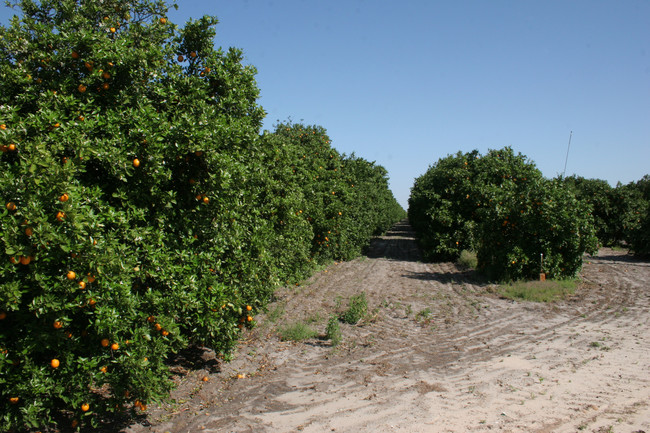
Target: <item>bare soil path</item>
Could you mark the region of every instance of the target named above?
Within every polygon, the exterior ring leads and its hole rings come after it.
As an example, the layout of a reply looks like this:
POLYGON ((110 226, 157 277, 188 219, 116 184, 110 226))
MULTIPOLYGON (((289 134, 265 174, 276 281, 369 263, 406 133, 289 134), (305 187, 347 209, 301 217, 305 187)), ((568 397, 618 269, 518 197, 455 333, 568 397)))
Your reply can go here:
POLYGON ((410 227, 403 221, 382 237, 376 239, 366 257, 329 266, 298 287, 282 288, 267 314, 256 317, 259 325, 245 335, 232 363, 216 363, 209 352, 202 354, 206 362, 193 369, 178 365, 178 389, 172 394, 177 403, 150 408, 148 419, 122 430, 128 433, 159 432, 402 432, 650 432, 650 263, 635 260, 624 252, 602 249, 596 257, 585 257, 581 288, 568 300, 552 304, 513 302, 495 296, 491 287, 452 263, 422 263, 410 227), (320 337, 291 343, 279 340, 277 327, 302 321, 324 335, 328 317, 345 307, 350 296, 365 292, 371 314, 358 325, 340 324, 344 339, 336 348, 320 337))

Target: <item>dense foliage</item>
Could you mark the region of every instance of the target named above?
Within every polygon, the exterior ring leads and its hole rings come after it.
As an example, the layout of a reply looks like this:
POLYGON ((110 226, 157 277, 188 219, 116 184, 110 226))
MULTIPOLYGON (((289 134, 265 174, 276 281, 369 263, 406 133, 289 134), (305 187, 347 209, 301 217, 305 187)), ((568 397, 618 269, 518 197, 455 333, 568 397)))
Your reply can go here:
POLYGON ((0 28, 0 200, 4 200, 0 221, 0 430, 95 424, 110 412, 145 409, 147 402, 163 398, 171 385, 166 360, 170 354, 192 345, 206 345, 227 358, 242 328, 251 324, 278 284, 304 278, 316 263, 355 257, 371 238, 404 215, 389 190, 385 169, 361 159, 337 154, 323 128, 286 125, 260 135, 264 110, 256 103, 259 94, 253 67, 243 65, 241 50, 224 50, 213 48, 215 17, 192 20, 181 28, 167 21, 168 4, 158 0, 19 0, 23 16, 0 28))
POLYGON ((577 199, 570 189, 558 180, 546 180, 536 166, 520 154, 515 154, 509 147, 499 150, 493 150, 482 156, 476 151, 451 155, 441 159, 423 175, 417 178, 411 192, 408 214, 425 256, 431 260, 448 260, 458 258, 462 250, 476 250, 479 269, 492 278, 501 280, 506 279, 532 278, 542 271, 552 277, 566 277, 575 275, 581 267, 583 253, 595 251, 596 242, 590 210, 586 202, 577 199))
POLYGON ((612 188, 606 181, 597 179, 587 179, 575 176, 562 179, 575 192, 576 196, 586 201, 591 205, 599 241, 603 246, 615 246, 624 245, 629 247, 638 255, 647 257, 650 253, 650 226, 648 220, 648 213, 650 209, 650 179, 647 175, 641 180, 624 185, 620 184, 612 188))

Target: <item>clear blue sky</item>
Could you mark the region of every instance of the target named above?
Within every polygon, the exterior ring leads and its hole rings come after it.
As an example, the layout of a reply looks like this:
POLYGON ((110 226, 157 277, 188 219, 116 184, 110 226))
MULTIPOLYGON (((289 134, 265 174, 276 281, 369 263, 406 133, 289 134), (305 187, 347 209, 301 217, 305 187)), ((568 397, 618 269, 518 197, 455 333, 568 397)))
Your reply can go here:
MULTIPOLYGON (((612 186, 637 180, 650 172, 650 1, 628 0, 475 1, 293 0, 258 1, 232 0, 225 1, 179 0, 179 10, 170 12, 170 20, 178 24, 205 14, 218 16, 216 46, 236 46, 244 50, 245 62, 257 67, 262 106, 269 112, 263 128, 270 130, 279 119, 325 126, 337 150, 377 162, 389 171, 391 189, 405 209, 413 180, 440 158, 457 151, 486 150, 509 146, 531 158, 548 178, 564 171, 569 135, 573 130, 566 174, 607 180, 612 186)), ((12 11, 1 5, 0 22, 6 26, 12 11)))

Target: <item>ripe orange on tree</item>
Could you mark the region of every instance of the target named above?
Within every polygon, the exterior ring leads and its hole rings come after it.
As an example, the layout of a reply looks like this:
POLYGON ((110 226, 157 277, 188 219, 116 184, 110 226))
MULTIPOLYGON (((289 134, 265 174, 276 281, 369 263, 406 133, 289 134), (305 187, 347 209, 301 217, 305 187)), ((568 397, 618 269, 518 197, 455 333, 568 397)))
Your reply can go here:
POLYGON ((0 124, 0 130, 6 130, 7 128, 6 124, 0 124))
POLYGON ((101 340, 101 345, 104 347, 108 347, 110 343, 110 341, 106 338, 105 338, 101 340))
POLYGON ((56 215, 56 219, 59 221, 63 221, 65 219, 66 215, 64 212, 60 211, 58 211, 56 215))
POLYGON ((2 320, 6 319, 7 316, 6 312, 2 311, 0 313, 0 320, 2 320))
POLYGON ((87 89, 87 87, 83 84, 79 84, 78 89, 79 92, 81 93, 85 93, 87 89))
POLYGON ((56 321, 53 323, 53 327, 56 329, 61 329, 63 325, 62 322, 58 321, 56 321))
POLYGON ((133 159, 132 163, 135 168, 136 166, 136 168, 140 166, 140 160, 138 158, 134 158, 136 159, 133 159))
POLYGON ((81 410, 84 412, 87 412, 88 411, 90 407, 88 403, 83 403, 81 406, 81 410))
POLYGON ((84 290, 86 287, 86 283, 83 281, 79 281, 78 285, 79 285, 80 290, 84 290))
POLYGON ((76 273, 73 271, 68 271, 68 273, 66 275, 67 279, 72 280, 74 280, 76 277, 76 273))
POLYGON ((34 235, 33 234, 33 229, 31 227, 27 227, 25 230, 25 235, 30 236, 34 235))
POLYGON ((116 351, 117 350, 119 349, 119 344, 116 342, 111 345, 111 349, 116 351))
POLYGON ((50 364, 52 368, 58 368, 60 365, 60 361, 58 359, 54 358, 55 359, 52 359, 50 364))
POLYGON ((29 256, 21 256, 19 262, 23 265, 28 265, 31 261, 31 257, 29 256))
POLYGON ((15 211, 17 208, 16 204, 13 202, 8 202, 6 205, 7 210, 11 211, 15 211))

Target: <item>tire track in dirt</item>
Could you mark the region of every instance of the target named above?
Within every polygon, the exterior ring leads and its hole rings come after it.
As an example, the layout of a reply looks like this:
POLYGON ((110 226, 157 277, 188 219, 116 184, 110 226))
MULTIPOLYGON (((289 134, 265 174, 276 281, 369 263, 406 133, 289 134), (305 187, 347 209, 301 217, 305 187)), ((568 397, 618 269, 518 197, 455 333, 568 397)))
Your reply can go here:
POLYGON ((451 263, 422 263, 409 225, 405 221, 374 241, 366 257, 333 265, 321 271, 299 287, 283 287, 271 308, 285 311, 282 320, 272 324, 270 314, 258 318, 259 326, 244 339, 232 363, 224 364, 208 383, 200 383, 201 370, 183 377, 175 395, 184 402, 152 409, 149 419, 151 426, 133 425, 126 432, 179 432, 194 431, 232 432, 351 431, 458 432, 462 431, 547 432, 621 432, 650 431, 650 319, 650 263, 634 260, 622 252, 603 249, 597 257, 586 257, 583 272, 584 283, 571 299, 555 304, 535 304, 498 299, 488 285, 451 263), (313 324, 322 335, 328 318, 353 295, 365 292, 370 312, 369 319, 356 326, 342 324, 343 343, 333 349, 328 341, 316 338, 297 343, 279 341, 275 329, 278 325, 300 321, 313 324), (246 374, 246 379, 236 379, 237 374, 246 374))

